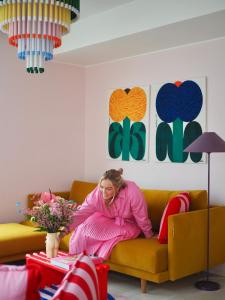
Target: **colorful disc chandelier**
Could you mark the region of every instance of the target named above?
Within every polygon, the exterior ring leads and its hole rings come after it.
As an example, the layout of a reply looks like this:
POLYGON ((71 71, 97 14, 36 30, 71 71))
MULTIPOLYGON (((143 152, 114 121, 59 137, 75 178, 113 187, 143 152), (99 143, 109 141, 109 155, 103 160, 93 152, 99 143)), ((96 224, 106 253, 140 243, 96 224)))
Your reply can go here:
POLYGON ((70 24, 77 20, 79 16, 80 6, 80 1, 78 0, 26 0, 0 0, 0 30, 4 33, 8 34, 8 43, 18 48, 17 53, 18 58, 26 61, 26 68, 29 73, 44 73, 44 61, 48 61, 53 59, 53 49, 61 46, 61 37, 70 31, 70 24))

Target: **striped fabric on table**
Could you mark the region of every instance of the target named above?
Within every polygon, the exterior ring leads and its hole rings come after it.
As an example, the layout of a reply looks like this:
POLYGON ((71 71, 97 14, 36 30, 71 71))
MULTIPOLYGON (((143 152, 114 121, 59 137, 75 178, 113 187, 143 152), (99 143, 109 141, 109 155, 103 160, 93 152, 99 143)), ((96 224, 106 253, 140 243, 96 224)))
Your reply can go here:
POLYGON ((50 287, 40 291, 41 295, 43 300, 48 299, 57 300, 99 300, 99 291, 98 278, 95 266, 91 259, 86 255, 80 254, 74 264, 74 265, 64 278, 58 288, 54 285, 50 287), (46 297, 47 292, 47 298, 42 297, 46 297))

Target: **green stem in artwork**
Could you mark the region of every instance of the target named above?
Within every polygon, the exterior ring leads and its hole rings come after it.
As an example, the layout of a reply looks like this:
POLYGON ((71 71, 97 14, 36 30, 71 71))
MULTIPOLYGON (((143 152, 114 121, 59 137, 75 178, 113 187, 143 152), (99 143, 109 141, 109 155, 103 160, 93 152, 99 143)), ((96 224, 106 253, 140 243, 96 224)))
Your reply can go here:
POLYGON ((178 118, 173 122, 173 162, 183 162, 183 121, 178 118))
POLYGON ((123 137, 122 154, 122 160, 127 161, 129 161, 129 153, 130 137, 130 122, 129 118, 126 117, 123 121, 123 137))

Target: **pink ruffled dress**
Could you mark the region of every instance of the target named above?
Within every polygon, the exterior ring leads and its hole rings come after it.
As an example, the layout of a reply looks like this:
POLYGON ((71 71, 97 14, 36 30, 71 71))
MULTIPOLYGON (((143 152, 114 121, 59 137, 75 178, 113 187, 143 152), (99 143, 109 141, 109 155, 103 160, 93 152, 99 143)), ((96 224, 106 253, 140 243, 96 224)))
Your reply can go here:
POLYGON ((88 254, 96 255, 105 259, 109 257, 113 247, 120 241, 124 240, 133 239, 139 236, 142 231, 147 239, 153 235, 151 222, 148 217, 147 206, 142 193, 136 184, 130 181, 126 181, 126 187, 119 192, 112 204, 108 207, 106 206, 99 187, 97 187, 88 195, 83 203, 74 214, 74 221, 70 229, 75 229, 70 240, 69 250, 70 254, 78 254, 84 251, 88 254))

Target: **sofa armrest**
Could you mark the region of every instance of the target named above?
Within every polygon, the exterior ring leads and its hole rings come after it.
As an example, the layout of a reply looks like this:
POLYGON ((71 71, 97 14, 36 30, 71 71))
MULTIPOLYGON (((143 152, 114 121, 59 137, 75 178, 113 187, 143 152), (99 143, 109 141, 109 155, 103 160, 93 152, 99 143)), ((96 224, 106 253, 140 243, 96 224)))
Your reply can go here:
MULTIPOLYGON (((207 246, 207 209, 204 209, 170 216, 168 222, 168 254, 169 274, 170 280, 174 280, 196 273, 206 270, 207 246)), ((209 253, 210 257, 209 263, 211 268, 212 267, 225 262, 225 237, 224 233, 225 223, 225 206, 210 208, 210 249, 209 253)))
MULTIPOLYGON (((70 192, 68 191, 64 192, 52 192, 54 195, 59 196, 63 198, 68 200, 69 198, 70 192)), ((31 208, 33 207, 33 198, 34 194, 30 194, 27 196, 28 202, 28 207, 31 208)))

